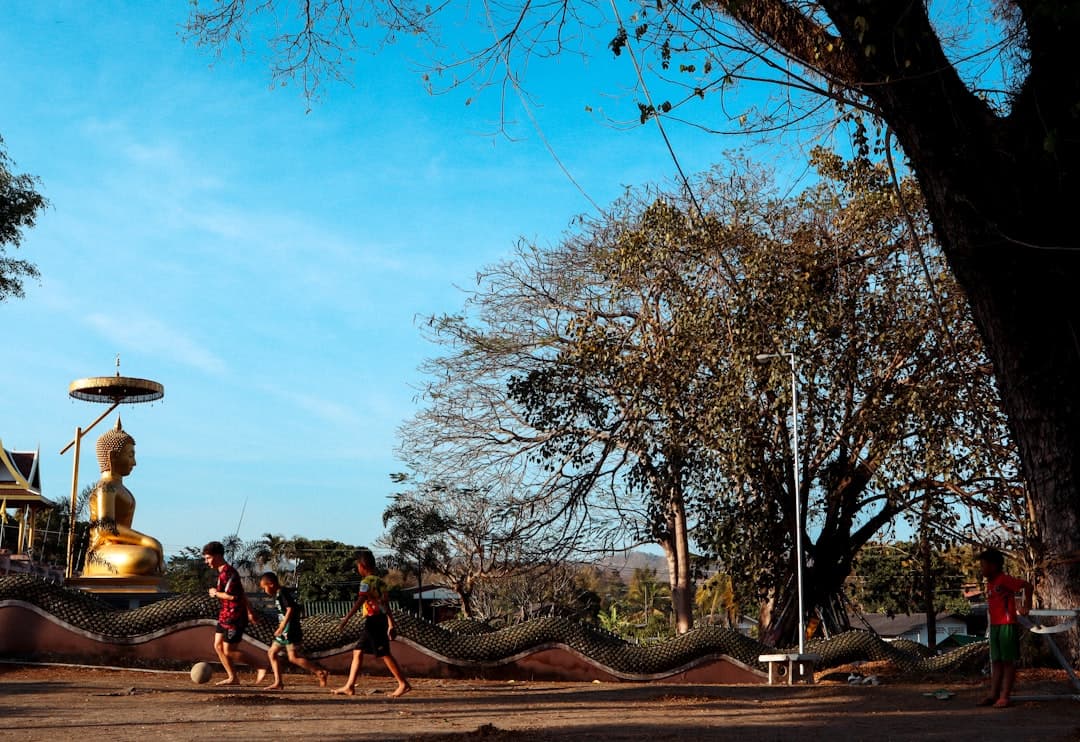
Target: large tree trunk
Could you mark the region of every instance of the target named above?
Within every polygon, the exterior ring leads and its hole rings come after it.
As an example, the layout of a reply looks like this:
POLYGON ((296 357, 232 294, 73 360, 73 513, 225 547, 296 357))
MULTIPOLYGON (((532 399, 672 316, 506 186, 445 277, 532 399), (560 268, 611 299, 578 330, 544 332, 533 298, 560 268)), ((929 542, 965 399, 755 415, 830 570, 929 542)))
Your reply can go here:
POLYGON ((677 633, 682 634, 693 629, 693 615, 695 586, 693 581, 685 499, 680 485, 681 475, 681 457, 669 451, 663 478, 653 469, 653 483, 662 498, 665 520, 663 532, 657 534, 657 542, 663 550, 668 564, 669 585, 677 633))
MULTIPOLYGON (((794 3, 710 0, 811 68, 825 73, 833 83, 867 96, 897 136, 921 184, 933 225, 957 280, 965 290, 990 355, 1019 452, 1042 539, 1045 570, 1036 584, 1043 601, 1056 606, 1080 606, 1080 566, 1053 560, 1080 547, 1080 263, 1075 215, 1080 199, 1080 43, 1080 17, 1073 4, 1014 1, 1021 24, 1027 77, 1010 98, 1006 115, 969 87, 945 52, 928 14, 929 3, 868 3, 863 0, 823 0, 817 6, 828 14, 829 24, 794 3)), ((1073 656, 1080 657, 1074 636, 1073 656)))
MULTIPOLYGON (((804 606, 809 619, 820 611, 827 633, 838 633, 848 628, 846 620, 833 609, 835 605, 841 604, 845 581, 850 573, 850 567, 816 564, 804 567, 804 606)), ((767 601, 760 614, 759 635, 765 643, 775 646, 796 646, 798 641, 798 603, 795 586, 795 579, 792 571, 790 583, 776 586, 770 590, 770 595, 784 596, 782 602, 767 601)))
MULTIPOLYGON (((1042 601, 1061 607, 1080 606, 1080 566, 1054 563, 1055 558, 1080 547, 1080 249, 1074 216, 1080 200, 1080 119, 1076 108, 1080 95, 1080 16, 1067 4, 1017 2, 1026 34, 1027 77, 1011 99, 1008 115, 1002 115, 969 89, 941 48, 923 3, 875 3, 872 8, 854 0, 822 2, 851 52, 834 71, 873 100, 897 136, 919 180, 933 224, 954 275, 967 294, 974 317, 984 337, 1019 452, 1042 539, 1045 574, 1036 576, 1042 601)), ((1073 654, 1080 656, 1074 636, 1073 654)))
POLYGON ((456 581, 455 588, 460 600, 461 613, 465 619, 475 619, 475 611, 473 605, 471 581, 465 579, 456 581))
POLYGON ((694 589, 692 574, 685 506, 680 493, 673 504, 673 509, 675 522, 674 539, 676 562, 676 572, 671 584, 673 609, 675 614, 677 634, 689 632, 693 627, 694 589))
MULTIPOLYGON (((975 315, 986 336, 988 348, 993 359, 1004 403, 1020 453, 1026 480, 1041 539, 1045 572, 1036 576, 1038 592, 1044 603, 1054 607, 1080 607, 1080 566, 1055 563, 1055 559, 1080 548, 1080 344, 1080 254, 1064 252, 1032 252, 1022 254, 1013 247, 1013 259, 986 266, 987 261, 961 261, 956 272, 967 290, 975 315)), ((1070 213, 1052 215, 1057 222, 1072 218, 1070 213)), ((1041 242, 1040 235, 1031 235, 1032 242, 1041 242)), ((1074 234, 1066 238, 1075 243, 1074 234)))
MULTIPOLYGON (((1018 449, 1041 544, 1034 545, 1044 567, 1033 576, 1042 603, 1054 607, 1080 607, 1080 566, 1054 561, 1080 547, 1080 253, 1072 213, 1080 199, 1066 204, 1057 190, 1041 188, 1050 176, 1045 169, 1014 162, 1011 168, 981 174, 986 186, 978 190, 969 182, 959 189, 954 178, 925 167, 918 174, 953 273, 966 293, 993 365, 1006 414, 1018 449)), ((1080 659, 1080 645, 1073 636, 1072 655, 1080 659)))
MULTIPOLYGON (((955 277, 966 292, 974 318, 984 336, 1021 462, 1040 536, 1044 573, 1034 575, 1042 602, 1057 607, 1080 606, 1080 567, 1054 562, 1057 557, 1080 548, 1080 298, 1080 248, 1072 217, 1080 198, 1080 188, 1035 155, 1028 159, 1023 153, 1042 149, 1031 143, 1015 154, 1008 149, 1017 143, 986 137, 979 148, 959 153, 956 162, 943 162, 929 156, 919 157, 920 146, 928 132, 899 129, 906 150, 911 153, 933 222, 955 277)), ((1080 658, 1080 646, 1074 640, 1073 655, 1080 658)))
POLYGON ((693 628, 693 614, 695 586, 693 582, 685 506, 681 492, 673 489, 668 495, 668 509, 666 534, 657 541, 663 550, 668 564, 668 576, 672 599, 672 607, 678 634, 686 633, 693 628))

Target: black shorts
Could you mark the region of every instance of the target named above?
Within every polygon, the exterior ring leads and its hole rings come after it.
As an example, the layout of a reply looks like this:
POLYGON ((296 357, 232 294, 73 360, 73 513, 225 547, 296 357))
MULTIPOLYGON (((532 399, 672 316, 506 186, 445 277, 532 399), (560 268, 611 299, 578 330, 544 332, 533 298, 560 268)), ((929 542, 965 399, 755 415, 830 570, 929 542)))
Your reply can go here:
POLYGON ((389 618, 384 614, 376 614, 366 618, 360 637, 355 649, 365 653, 373 654, 377 657, 384 657, 390 655, 390 640, 388 635, 389 627, 389 618))
POLYGON ((219 622, 216 627, 216 633, 224 635, 223 643, 230 644, 236 644, 241 642, 247 622, 239 623, 233 626, 227 626, 219 622))

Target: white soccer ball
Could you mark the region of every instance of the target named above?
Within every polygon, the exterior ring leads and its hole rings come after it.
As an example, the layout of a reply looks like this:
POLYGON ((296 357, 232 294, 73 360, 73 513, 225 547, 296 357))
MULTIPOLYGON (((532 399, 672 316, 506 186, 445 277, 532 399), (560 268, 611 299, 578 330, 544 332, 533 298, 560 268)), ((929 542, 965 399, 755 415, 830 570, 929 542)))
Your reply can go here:
POLYGON ((191 668, 190 675, 192 681, 197 684, 205 684, 213 677, 213 671, 209 663, 203 662, 198 662, 191 668))

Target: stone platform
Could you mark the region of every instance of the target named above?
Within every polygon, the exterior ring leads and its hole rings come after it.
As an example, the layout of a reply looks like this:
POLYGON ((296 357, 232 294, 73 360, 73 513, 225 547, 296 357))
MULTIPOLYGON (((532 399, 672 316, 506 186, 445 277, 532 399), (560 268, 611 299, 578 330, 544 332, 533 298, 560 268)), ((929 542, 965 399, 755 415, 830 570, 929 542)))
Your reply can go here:
POLYGON ((103 576, 101 577, 79 577, 66 580, 65 586, 92 593, 116 608, 131 610, 150 604, 169 596, 166 579, 161 576, 103 576))

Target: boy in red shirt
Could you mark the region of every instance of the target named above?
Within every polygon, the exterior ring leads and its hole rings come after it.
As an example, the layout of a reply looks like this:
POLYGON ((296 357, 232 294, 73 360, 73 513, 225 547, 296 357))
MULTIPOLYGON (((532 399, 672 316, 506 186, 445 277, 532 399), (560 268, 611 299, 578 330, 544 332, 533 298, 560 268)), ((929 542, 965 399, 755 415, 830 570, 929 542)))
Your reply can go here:
MULTIPOLYGON (((220 600, 220 608, 213 646, 227 676, 216 685, 239 685, 235 670, 235 664, 245 658, 239 650, 244 631, 250 622, 255 622, 257 617, 247 601, 240 576, 234 568, 226 562, 224 545, 213 540, 204 546, 202 553, 205 564, 217 572, 216 586, 208 590, 209 596, 220 600)), ((266 673, 266 668, 257 668, 256 685, 262 681, 266 673)))
POLYGON ((1017 615, 1027 615, 1032 606, 1033 585, 1029 582, 1003 573, 1005 556, 997 549, 989 549, 981 553, 978 558, 981 571, 986 581, 986 590, 990 629, 991 693, 978 705, 1008 708, 1016 672, 1015 662, 1019 659, 1019 627, 1017 621, 1017 615), (1016 592, 1024 592, 1024 600, 1019 609, 1016 604, 1016 592))

